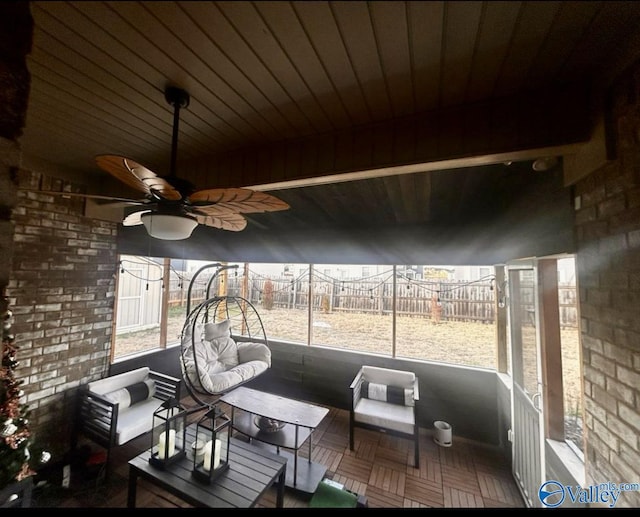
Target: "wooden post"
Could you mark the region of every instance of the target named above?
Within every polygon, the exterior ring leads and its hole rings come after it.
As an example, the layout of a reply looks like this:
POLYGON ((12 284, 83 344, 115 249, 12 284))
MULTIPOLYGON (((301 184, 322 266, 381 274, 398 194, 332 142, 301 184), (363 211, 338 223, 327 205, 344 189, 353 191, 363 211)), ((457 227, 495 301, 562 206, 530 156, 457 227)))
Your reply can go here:
POLYGON ((440 298, 439 294, 441 290, 437 290, 436 292, 432 294, 431 303, 431 313, 434 324, 439 324, 441 319, 442 307, 440 298))
POLYGON ((540 259, 538 263, 538 277, 540 308, 541 360, 543 395, 546 437, 560 441, 564 441, 564 410, 561 341, 559 315, 559 305, 557 281, 557 259, 540 259))
POLYGON ((331 291, 329 307, 329 312, 333 312, 334 304, 334 298, 336 294, 336 280, 332 279, 331 284, 331 291))
MULTIPOLYGON (((225 269, 220 272, 220 275, 218 281, 218 296, 227 296, 228 269, 225 269)), ((227 305, 226 300, 220 302, 217 307, 216 321, 226 319, 227 305)), ((222 266, 226 266, 228 263, 222 263, 222 266)))
POLYGON ((249 300, 250 302, 249 283, 249 264, 245 262, 244 265, 244 274, 242 284, 242 297, 249 300))
POLYGON ((506 305, 506 297, 505 266, 495 266, 494 306, 496 337, 496 366, 498 372, 504 373, 508 373, 507 336, 507 320, 508 308, 506 305), (500 307, 502 299, 504 307, 500 307))
POLYGON ((313 278, 313 264, 309 264, 309 271, 308 294, 308 345, 311 345, 313 338, 313 286, 314 285, 313 278))
POLYGON ((110 348, 110 353, 109 364, 113 363, 115 356, 116 349, 115 348, 117 335, 116 333, 117 327, 117 323, 119 292, 119 287, 121 271, 121 266, 120 261, 122 258, 121 254, 118 257, 119 261, 118 263, 116 277, 115 281, 114 298, 114 304, 112 324, 112 328, 110 348))
POLYGON ((297 283, 295 275, 295 272, 294 274, 294 285, 293 294, 292 307, 290 308, 296 309, 297 303, 297 283))
POLYGON ((392 306, 392 357, 395 358, 396 356, 396 335, 397 317, 396 313, 397 301, 397 284, 396 269, 396 265, 393 265, 392 271, 393 275, 392 291, 393 295, 392 306))
POLYGON ((160 348, 166 348, 167 342, 168 313, 168 309, 170 293, 170 265, 171 259, 164 257, 163 270, 161 301, 160 330, 160 348))
MULTIPOLYGON (((220 274, 218 286, 218 296, 227 296, 227 292, 228 292, 227 288, 228 274, 228 269, 224 269, 220 274)), ((225 266, 228 264, 224 263, 222 264, 225 266)))

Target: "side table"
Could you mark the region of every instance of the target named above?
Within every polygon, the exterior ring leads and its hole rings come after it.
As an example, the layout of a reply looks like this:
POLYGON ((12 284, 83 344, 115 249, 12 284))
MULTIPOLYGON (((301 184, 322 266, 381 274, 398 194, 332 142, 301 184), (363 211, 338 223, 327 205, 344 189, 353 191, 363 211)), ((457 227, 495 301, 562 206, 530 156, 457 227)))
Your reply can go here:
POLYGON ((219 400, 231 406, 231 416, 233 428, 251 440, 275 447, 278 454, 293 461, 293 472, 289 469, 286 483, 288 487, 307 493, 313 493, 326 472, 326 467, 319 463, 312 462, 312 433, 329 412, 327 408, 269 393, 259 391, 241 386, 222 396, 219 400), (287 423, 283 428, 275 432, 269 432, 259 429, 254 422, 255 415, 287 423), (309 452, 308 461, 298 462, 298 452, 305 442, 308 442, 309 452), (286 448, 292 451, 281 451, 286 448))

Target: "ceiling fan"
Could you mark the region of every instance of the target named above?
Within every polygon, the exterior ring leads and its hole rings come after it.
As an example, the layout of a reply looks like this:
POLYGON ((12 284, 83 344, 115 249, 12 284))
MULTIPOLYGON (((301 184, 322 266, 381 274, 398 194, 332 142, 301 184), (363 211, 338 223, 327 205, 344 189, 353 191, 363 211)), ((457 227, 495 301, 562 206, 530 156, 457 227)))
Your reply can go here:
POLYGON ((138 206, 135 210, 125 217, 123 221, 124 226, 144 225, 149 235, 156 238, 166 240, 180 240, 188 238, 198 224, 231 231, 241 231, 247 226, 247 220, 242 214, 278 211, 290 208, 287 203, 269 194, 244 188, 217 188, 197 190, 189 181, 179 178, 176 173, 177 146, 180 109, 189 106, 190 97, 187 92, 179 88, 170 86, 165 89, 165 100, 174 107, 174 113, 170 173, 166 176, 159 176, 146 167, 127 157, 106 154, 96 156, 96 162, 99 167, 130 187, 145 194, 145 199, 137 200, 85 194, 59 193, 59 194, 109 200, 138 206))

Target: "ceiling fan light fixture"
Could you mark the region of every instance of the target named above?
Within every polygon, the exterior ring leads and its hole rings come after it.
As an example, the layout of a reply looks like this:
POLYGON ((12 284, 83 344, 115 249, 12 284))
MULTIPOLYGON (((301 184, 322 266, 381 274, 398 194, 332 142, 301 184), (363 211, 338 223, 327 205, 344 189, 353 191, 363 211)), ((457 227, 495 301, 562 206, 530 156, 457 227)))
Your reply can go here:
POLYGON ((142 222, 150 236, 162 240, 181 240, 189 238, 195 228, 198 224, 197 220, 189 216, 155 213, 151 212, 140 215, 142 222))

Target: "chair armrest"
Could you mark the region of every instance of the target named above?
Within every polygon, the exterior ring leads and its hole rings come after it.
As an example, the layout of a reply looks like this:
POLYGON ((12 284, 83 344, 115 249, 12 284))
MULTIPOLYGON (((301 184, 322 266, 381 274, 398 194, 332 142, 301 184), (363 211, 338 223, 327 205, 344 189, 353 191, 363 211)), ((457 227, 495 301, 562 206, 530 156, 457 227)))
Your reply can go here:
POLYGON ((350 386, 351 393, 352 395, 351 400, 352 404, 351 408, 353 411, 356 407, 361 397, 361 386, 363 379, 363 375, 362 370, 360 370, 353 381, 350 386))
POLYGON ((414 401, 418 401, 419 399, 419 385, 418 378, 416 377, 414 385, 414 401))
POLYGON ((154 380, 156 387, 156 392, 154 397, 164 400, 174 398, 180 401, 181 393, 182 379, 176 378, 159 372, 151 371, 149 373, 149 377, 154 380))
POLYGON ((362 370, 360 370, 352 382, 350 386, 351 389, 354 389, 358 383, 359 384, 361 382, 362 376, 363 375, 362 370))
POLYGON ((78 426, 83 434, 105 448, 110 448, 116 444, 116 434, 119 411, 119 404, 111 402, 104 397, 88 390, 80 390, 79 395, 78 422, 78 426))

